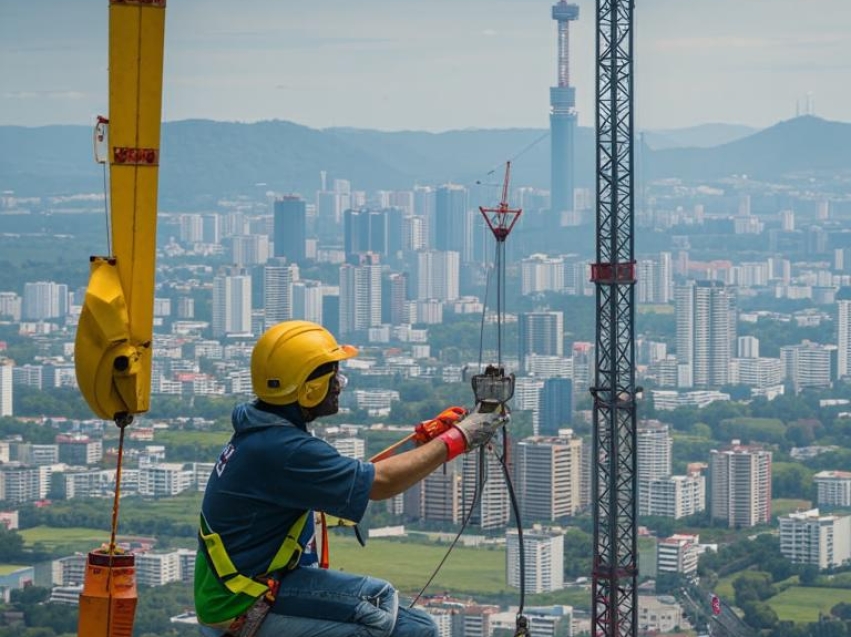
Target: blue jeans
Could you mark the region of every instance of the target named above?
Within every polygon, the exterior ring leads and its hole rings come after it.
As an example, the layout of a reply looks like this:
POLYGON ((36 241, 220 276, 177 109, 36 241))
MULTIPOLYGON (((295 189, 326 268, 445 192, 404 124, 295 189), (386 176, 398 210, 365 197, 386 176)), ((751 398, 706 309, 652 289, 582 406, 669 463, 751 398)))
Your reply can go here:
MULTIPOLYGON (((376 578, 339 571, 314 568, 298 568, 283 577, 275 605, 264 621, 256 637, 438 637, 437 625, 426 612, 415 609, 399 608, 397 592, 390 583, 376 578)), ((201 627, 204 637, 218 637, 223 632, 207 627, 201 627)))

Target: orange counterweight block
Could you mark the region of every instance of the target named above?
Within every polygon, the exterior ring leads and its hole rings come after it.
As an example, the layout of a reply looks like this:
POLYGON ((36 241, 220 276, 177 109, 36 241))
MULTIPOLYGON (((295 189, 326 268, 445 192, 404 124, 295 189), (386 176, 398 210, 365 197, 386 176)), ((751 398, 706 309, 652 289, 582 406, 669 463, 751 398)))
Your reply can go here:
POLYGON ((109 555, 107 550, 99 549, 89 553, 87 562, 83 588, 79 605, 78 635, 88 637, 132 637, 137 599, 137 592, 135 572, 135 555, 126 553, 109 555))

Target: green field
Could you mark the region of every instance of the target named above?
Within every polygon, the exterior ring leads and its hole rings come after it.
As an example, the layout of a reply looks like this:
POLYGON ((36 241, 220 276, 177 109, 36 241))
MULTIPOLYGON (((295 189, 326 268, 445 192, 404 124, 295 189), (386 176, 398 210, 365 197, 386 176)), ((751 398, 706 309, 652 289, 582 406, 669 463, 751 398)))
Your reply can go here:
MULTIPOLYGON (((404 593, 418 592, 443 558, 448 545, 426 544, 416 544, 385 539, 368 540, 366 547, 361 547, 354 538, 334 535, 329 539, 331 567, 351 572, 366 573, 391 581, 404 593)), ((451 591, 457 594, 474 592, 492 594, 514 591, 506 586, 505 548, 472 548, 456 546, 429 588, 429 593, 451 591)))
POLYGON ((767 600, 767 604, 775 611, 780 621, 792 621, 798 623, 818 622, 819 613, 828 614, 831 608, 841 602, 847 603, 851 597, 851 590, 794 586, 767 600))
POLYGON ((8 575, 22 569, 29 568, 26 565, 0 564, 0 577, 8 575))
MULTIPOLYGON (((23 537, 26 546, 31 547, 39 543, 44 549, 52 551, 59 547, 64 547, 71 552, 77 551, 85 552, 98 547, 102 544, 109 542, 110 534, 109 529, 94 529, 78 527, 66 528, 58 528, 41 526, 17 531, 23 537)), ((126 539, 119 536, 119 541, 126 539)))
POLYGON ((794 499, 773 499, 771 505, 771 512, 773 517, 783 515, 800 510, 801 511, 808 510, 813 508, 813 504, 810 500, 794 499))

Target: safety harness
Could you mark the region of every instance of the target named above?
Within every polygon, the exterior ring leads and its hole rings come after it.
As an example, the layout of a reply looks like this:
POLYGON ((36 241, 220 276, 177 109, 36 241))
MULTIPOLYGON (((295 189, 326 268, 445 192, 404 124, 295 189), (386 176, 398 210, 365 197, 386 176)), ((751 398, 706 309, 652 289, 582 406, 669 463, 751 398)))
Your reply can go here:
POLYGON ((274 603, 277 593, 280 574, 296 567, 309 539, 302 537, 311 511, 305 511, 289 529, 285 538, 264 573, 254 577, 240 573, 228 553, 220 535, 212 530, 202 512, 200 519, 199 538, 203 553, 196 562, 196 569, 201 571, 197 579, 204 592, 203 599, 210 605, 225 616, 209 618, 211 624, 227 628, 228 634, 240 637, 250 637, 255 633, 274 603))

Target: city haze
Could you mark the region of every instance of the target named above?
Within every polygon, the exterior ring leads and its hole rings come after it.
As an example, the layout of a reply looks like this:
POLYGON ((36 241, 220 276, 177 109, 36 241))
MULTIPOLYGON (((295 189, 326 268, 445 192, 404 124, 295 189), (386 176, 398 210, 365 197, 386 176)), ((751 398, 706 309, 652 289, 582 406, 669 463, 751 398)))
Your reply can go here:
MULTIPOLYGON (((316 128, 342 126, 388 130, 438 131, 471 128, 547 127, 548 90, 556 81, 556 25, 550 18, 551 2, 520 0, 408 3, 374 0, 362 2, 282 3, 265 0, 236 5, 218 0, 188 0, 168 5, 163 119, 171 121, 193 118, 249 122, 281 118, 316 128)), ((636 120, 638 129, 687 127, 709 122, 735 123, 762 128, 807 111, 832 120, 845 120, 850 89, 847 83, 851 41, 840 27, 851 22, 851 6, 843 0, 764 0, 685 3, 656 0, 636 6, 636 120)), ((101 4, 42 1, 0 6, 0 125, 86 124, 107 111, 107 13, 101 4)), ((593 126, 594 64, 594 2, 579 0, 580 18, 571 29, 571 83, 576 86, 580 126, 593 126)))

